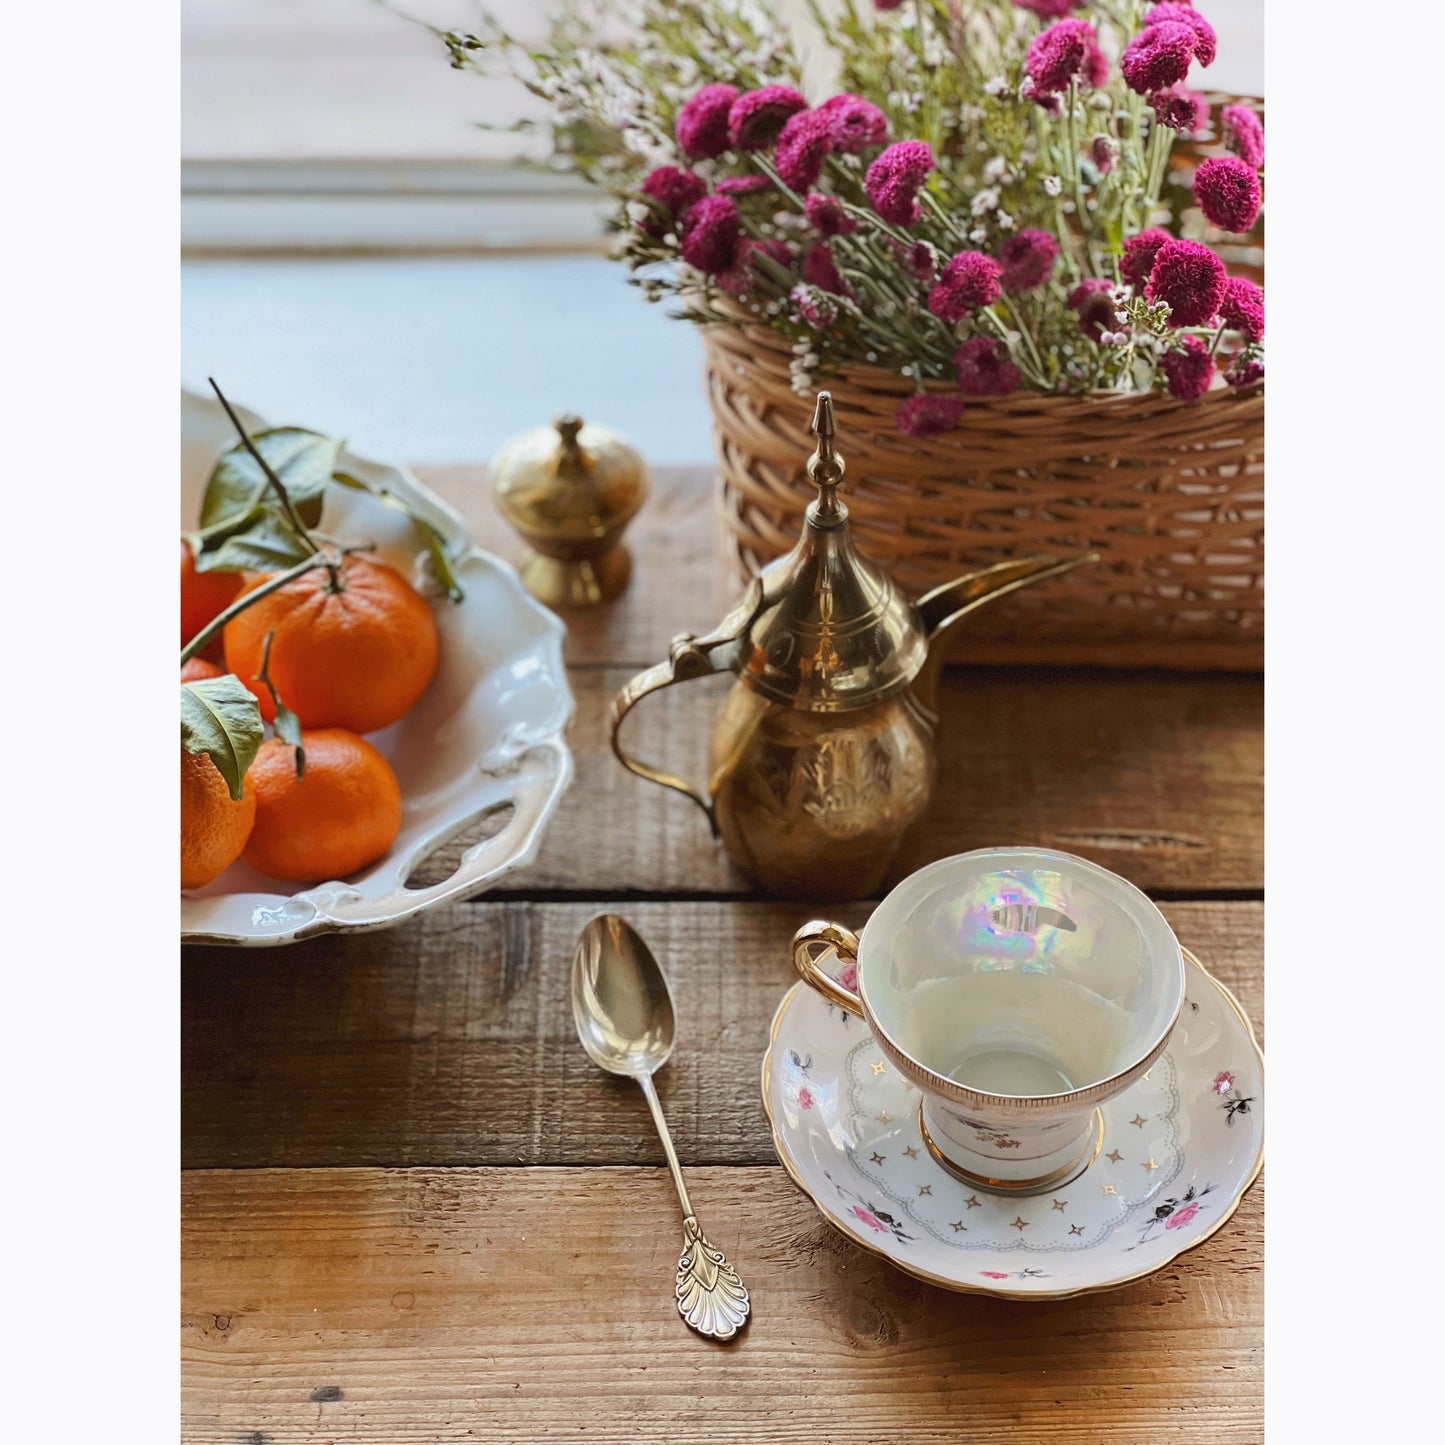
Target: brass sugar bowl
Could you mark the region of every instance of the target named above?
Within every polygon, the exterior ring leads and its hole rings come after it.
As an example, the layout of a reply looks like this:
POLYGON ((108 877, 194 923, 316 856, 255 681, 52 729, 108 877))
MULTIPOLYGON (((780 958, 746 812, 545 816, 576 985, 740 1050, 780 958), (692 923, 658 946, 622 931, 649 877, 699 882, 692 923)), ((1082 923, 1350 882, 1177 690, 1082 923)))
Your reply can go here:
POLYGON ((821 392, 812 428, 818 444, 806 467, 819 496, 807 506, 803 533, 793 551, 762 569, 739 604, 705 637, 684 634, 673 641, 668 660, 633 678, 613 702, 611 735, 614 754, 633 773, 686 794, 701 808, 735 864, 756 886, 773 895, 835 901, 865 897, 883 885, 908 830, 929 807, 936 775, 935 702, 945 634, 970 613, 997 597, 1096 559, 1093 554, 1029 557, 996 565, 931 591, 915 604, 900 592, 884 569, 857 552, 838 492, 846 466, 835 450, 831 395, 821 392), (618 740, 622 720, 641 698, 673 684, 724 671, 738 675, 712 731, 708 796, 678 777, 633 758, 618 740))
POLYGON ((589 606, 615 599, 625 589, 631 573, 631 559, 619 538, 651 489, 648 470, 643 458, 616 434, 567 413, 550 426, 530 430, 507 442, 492 461, 493 496, 501 513, 531 548, 517 564, 523 581, 532 594, 549 606, 589 606))

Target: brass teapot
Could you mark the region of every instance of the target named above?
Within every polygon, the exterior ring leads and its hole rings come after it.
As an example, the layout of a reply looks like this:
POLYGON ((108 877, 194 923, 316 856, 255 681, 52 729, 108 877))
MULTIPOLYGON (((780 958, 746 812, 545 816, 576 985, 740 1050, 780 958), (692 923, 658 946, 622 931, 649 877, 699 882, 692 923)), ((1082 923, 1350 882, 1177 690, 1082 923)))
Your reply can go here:
POLYGON ((1097 559, 1093 554, 1030 557, 1003 563, 933 590, 914 604, 899 591, 886 571, 857 552, 838 491, 846 466, 835 450, 832 396, 819 392, 812 430, 818 445, 806 464, 819 496, 807 506, 804 532, 792 552, 765 567, 714 631, 700 638, 686 633, 673 640, 668 660, 635 676, 613 701, 610 736, 616 757, 633 773, 683 793, 700 806, 734 862, 760 889, 778 896, 840 901, 867 896, 883 884, 907 831, 928 809, 936 775, 935 700, 945 633, 991 599, 1097 559), (641 698, 670 685, 726 670, 738 675, 712 731, 708 797, 678 777, 628 755, 618 739, 622 719, 641 698))

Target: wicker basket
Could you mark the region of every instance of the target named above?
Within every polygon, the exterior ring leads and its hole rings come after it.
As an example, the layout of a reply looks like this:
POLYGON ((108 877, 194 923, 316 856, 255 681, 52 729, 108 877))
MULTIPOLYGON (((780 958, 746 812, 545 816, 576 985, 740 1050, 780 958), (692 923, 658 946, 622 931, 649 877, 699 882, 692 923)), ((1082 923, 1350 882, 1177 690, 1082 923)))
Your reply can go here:
MULTIPOLYGON (((1098 550, 1103 561, 998 601, 959 629, 950 659, 998 663, 1062 663, 1258 670, 1263 666, 1263 389, 1213 391, 1197 404, 1182 404, 1164 395, 1074 397, 1027 394, 970 401, 959 430, 932 440, 909 440, 896 430, 893 413, 914 387, 897 375, 864 365, 830 380, 847 475, 844 491, 860 547, 916 595, 965 571, 1031 552, 1098 550)), ((813 403, 791 391, 788 342, 767 327, 703 327, 707 383, 720 466, 726 551, 740 578, 793 546, 812 490, 804 472, 813 403)))

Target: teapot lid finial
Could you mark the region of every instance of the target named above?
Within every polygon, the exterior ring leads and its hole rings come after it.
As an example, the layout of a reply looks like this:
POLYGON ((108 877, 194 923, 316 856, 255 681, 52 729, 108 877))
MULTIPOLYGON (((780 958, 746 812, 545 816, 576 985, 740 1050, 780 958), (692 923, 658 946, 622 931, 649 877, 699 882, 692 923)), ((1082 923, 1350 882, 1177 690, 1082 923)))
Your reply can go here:
POLYGON ((814 505, 816 517, 823 520, 840 519, 846 516, 846 509, 837 497, 837 490, 846 472, 846 465, 834 448, 835 425, 831 393, 825 390, 818 393, 811 431, 818 439, 816 448, 807 461, 806 467, 809 478, 819 487, 819 497, 814 505))

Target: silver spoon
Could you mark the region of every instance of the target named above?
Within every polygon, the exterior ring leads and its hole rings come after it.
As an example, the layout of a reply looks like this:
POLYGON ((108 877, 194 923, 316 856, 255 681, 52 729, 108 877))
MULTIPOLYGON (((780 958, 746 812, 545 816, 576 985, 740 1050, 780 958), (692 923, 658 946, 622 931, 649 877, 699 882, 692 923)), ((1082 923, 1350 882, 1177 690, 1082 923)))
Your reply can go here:
POLYGON ((721 1340, 731 1339, 750 1316, 750 1301, 746 1288, 721 1251, 714 1249, 703 1234, 690 1201, 652 1077, 671 1055, 675 1038, 674 1009, 666 978, 642 939, 626 921, 611 913, 590 919, 579 938, 573 962, 571 992, 574 1019, 580 1041, 593 1062, 606 1071, 635 1079, 644 1093, 660 1136, 684 1216, 684 1244, 677 1269, 675 1290, 679 1312, 689 1326, 701 1334, 721 1340))

